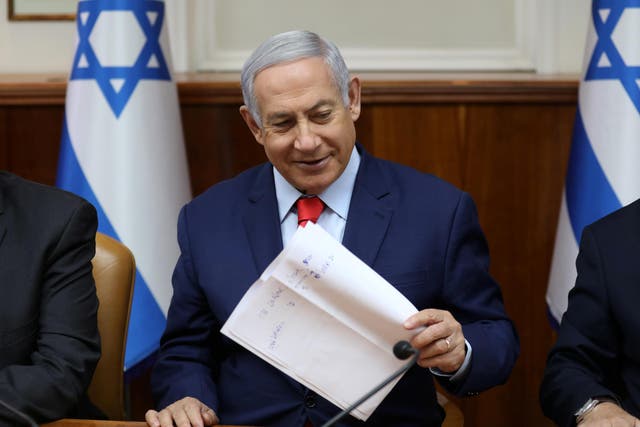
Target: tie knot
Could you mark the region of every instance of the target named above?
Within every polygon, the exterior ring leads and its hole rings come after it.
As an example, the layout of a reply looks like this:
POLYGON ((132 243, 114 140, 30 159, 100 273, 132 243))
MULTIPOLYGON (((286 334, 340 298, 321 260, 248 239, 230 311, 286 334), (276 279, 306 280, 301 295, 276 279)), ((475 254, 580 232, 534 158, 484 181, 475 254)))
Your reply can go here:
POLYGON ((302 197, 297 200, 296 205, 298 216, 298 224, 304 227, 308 221, 316 223, 318 219, 324 208, 324 203, 316 195, 311 197, 302 197))

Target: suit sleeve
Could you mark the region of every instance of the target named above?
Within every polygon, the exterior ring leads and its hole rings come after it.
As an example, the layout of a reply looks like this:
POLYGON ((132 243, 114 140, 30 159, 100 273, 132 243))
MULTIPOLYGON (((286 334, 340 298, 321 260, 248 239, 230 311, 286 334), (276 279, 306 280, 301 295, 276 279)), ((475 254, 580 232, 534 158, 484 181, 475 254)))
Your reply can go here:
POLYGON ((465 337, 469 342, 472 348, 470 367, 464 378, 456 383, 440 379, 441 384, 451 392, 460 395, 473 395, 481 391, 506 381, 519 354, 519 340, 512 322, 506 315, 499 286, 488 273, 489 261, 488 248, 479 223, 474 203, 466 193, 461 194, 452 222, 445 263, 444 308, 450 311, 461 325, 465 337))
POLYGON ((616 362, 620 344, 620 332, 610 314, 606 279, 603 270, 603 263, 596 240, 588 226, 584 231, 576 264, 578 273, 576 284, 569 295, 568 309, 562 320, 557 340, 548 357, 540 392, 540 399, 544 414, 561 426, 575 426, 573 414, 591 397, 600 396, 617 397, 614 391, 604 385, 617 383, 616 362))
MULTIPOLYGON (((95 208, 84 202, 74 210, 60 234, 52 235, 51 250, 48 254, 42 274, 37 344, 35 350, 30 356, 31 364, 9 365, 0 370, 0 399, 40 421, 51 420, 64 417, 74 412, 79 401, 85 394, 100 355, 100 341, 97 326, 97 314, 98 304, 92 272, 91 261, 95 252, 95 234, 97 223, 95 208)), ((7 417, 7 412, 2 412, 2 417, 7 417)), ((16 418, 12 414, 9 419, 16 418)))
POLYGON ((217 412, 218 401, 214 379, 216 372, 216 363, 213 352, 220 327, 208 306, 206 297, 199 287, 191 256, 187 215, 188 205, 181 211, 178 221, 178 239, 181 253, 173 275, 173 295, 167 318, 167 325, 161 341, 160 352, 152 373, 151 383, 155 406, 160 410, 174 402, 188 396, 196 398, 217 412))

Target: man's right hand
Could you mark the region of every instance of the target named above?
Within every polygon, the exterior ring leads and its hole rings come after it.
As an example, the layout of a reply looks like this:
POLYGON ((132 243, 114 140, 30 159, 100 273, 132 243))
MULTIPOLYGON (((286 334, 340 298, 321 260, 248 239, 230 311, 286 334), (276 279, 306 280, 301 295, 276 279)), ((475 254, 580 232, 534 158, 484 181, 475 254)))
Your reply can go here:
POLYGON ((213 410, 201 402, 197 399, 190 397, 186 397, 177 401, 160 411, 148 410, 145 415, 145 419, 148 425, 152 427, 173 427, 174 425, 178 427, 202 427, 215 425, 219 423, 219 419, 213 410))
POLYGON ((623 409, 614 403, 610 402, 604 402, 599 404, 589 412, 578 426, 579 427, 607 427, 611 426, 622 427, 640 427, 640 420, 639 420, 628 413, 623 409))

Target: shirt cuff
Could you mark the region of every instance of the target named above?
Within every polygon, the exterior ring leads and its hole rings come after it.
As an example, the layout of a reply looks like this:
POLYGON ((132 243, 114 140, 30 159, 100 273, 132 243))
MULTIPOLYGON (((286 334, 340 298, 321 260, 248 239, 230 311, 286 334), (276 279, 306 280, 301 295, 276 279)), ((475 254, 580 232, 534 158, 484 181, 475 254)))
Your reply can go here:
POLYGON ((466 353, 465 358, 461 366, 456 372, 452 373, 446 373, 436 368, 429 368, 432 374, 440 377, 447 378, 451 382, 455 382, 459 381, 465 377, 469 370, 470 366, 470 361, 472 353, 472 348, 469 342, 465 338, 465 343, 466 353))

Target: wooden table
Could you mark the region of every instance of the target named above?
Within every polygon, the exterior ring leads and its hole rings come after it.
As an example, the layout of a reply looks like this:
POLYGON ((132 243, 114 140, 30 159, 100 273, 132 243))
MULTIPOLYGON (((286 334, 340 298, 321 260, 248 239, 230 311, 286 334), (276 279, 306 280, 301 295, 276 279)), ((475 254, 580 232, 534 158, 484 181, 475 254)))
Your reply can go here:
MULTIPOLYGON (((62 419, 54 422, 44 424, 40 427, 147 427, 146 422, 132 421, 115 421, 93 420, 67 419, 62 419)), ((241 427, 239 426, 227 426, 221 425, 217 427, 241 427)))
POLYGON ((115 421, 93 420, 71 419, 63 419, 53 422, 44 424, 40 427, 145 427, 147 426, 146 422, 132 421, 115 421))

